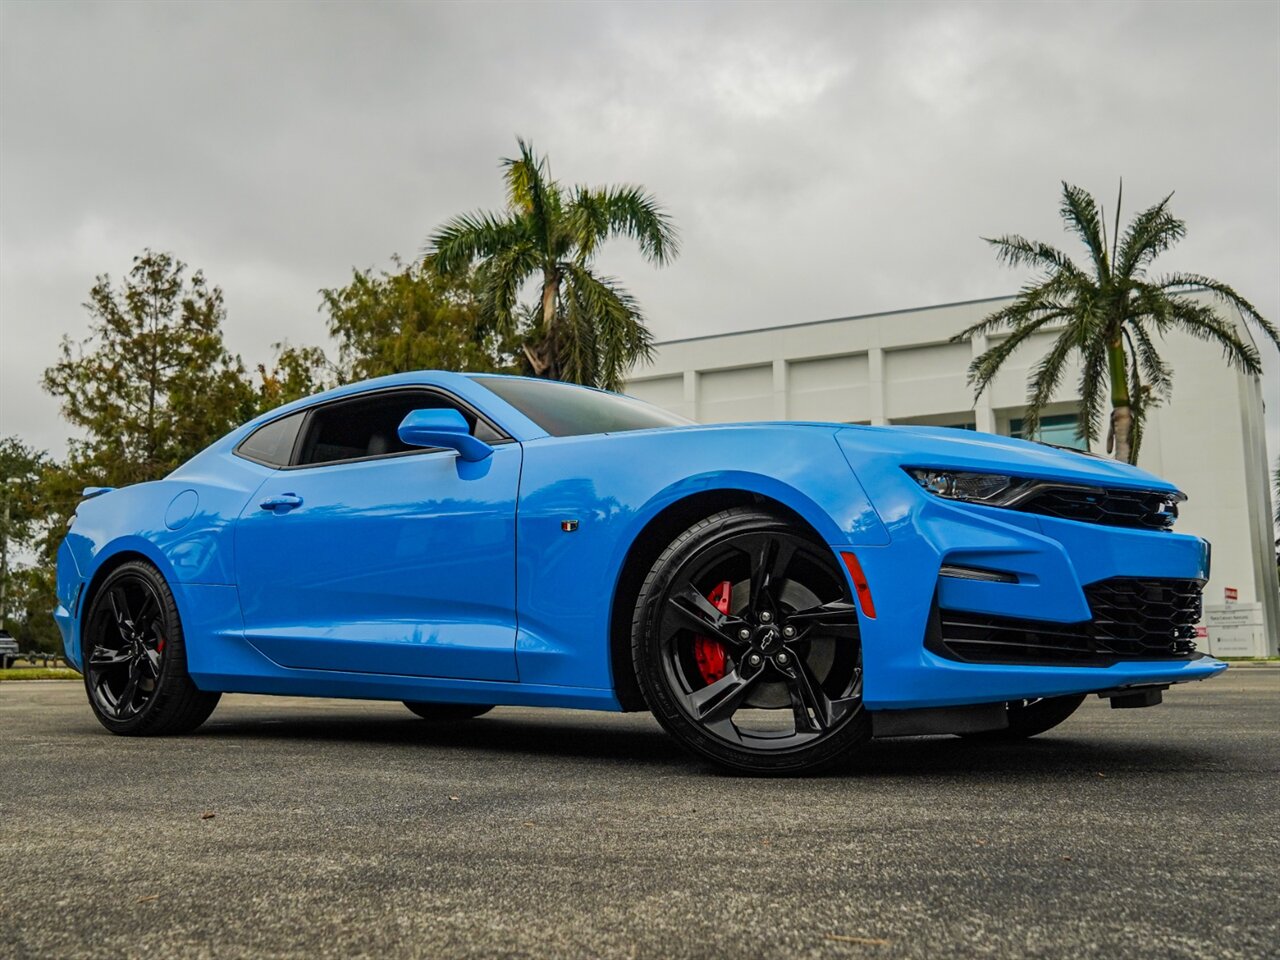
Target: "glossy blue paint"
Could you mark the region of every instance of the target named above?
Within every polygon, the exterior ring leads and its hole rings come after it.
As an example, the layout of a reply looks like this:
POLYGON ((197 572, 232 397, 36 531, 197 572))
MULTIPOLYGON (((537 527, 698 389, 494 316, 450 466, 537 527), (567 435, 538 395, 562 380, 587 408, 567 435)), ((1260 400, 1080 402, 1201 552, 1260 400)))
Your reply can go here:
POLYGON ((461 459, 468 461, 480 461, 490 456, 494 450, 491 446, 471 435, 467 421, 456 409, 424 409, 413 411, 407 415, 398 428, 398 435, 404 443, 417 447, 439 447, 455 450, 461 459))
MULTIPOLYGON (((891 709, 994 701, 1206 678, 1225 669, 1218 661, 1134 662, 1107 667, 1035 667, 960 663, 937 657, 922 642, 935 595, 951 609, 1068 622, 1089 618, 1083 586, 1115 575, 1192 578, 1207 576, 1205 543, 1179 534, 1104 527, 937 499, 919 488, 905 466, 983 471, 1085 484, 1171 490, 1166 482, 1125 465, 1009 439, 940 429, 765 423, 644 430, 606 435, 555 437, 484 387, 484 378, 422 371, 351 385, 267 413, 218 441, 164 480, 102 493, 84 502, 58 554, 58 610, 68 658, 78 664, 87 593, 110 565, 136 555, 154 562, 172 586, 185 627, 190 671, 202 689, 288 694, 619 708, 608 643, 614 596, 632 544, 663 511, 694 495, 747 492, 786 505, 835 550, 856 553, 870 585, 878 615, 861 619, 867 707, 891 709), (311 466, 272 468, 233 451, 254 429, 283 415, 371 391, 412 387, 442 391, 492 422, 511 438, 468 460, 455 449, 433 449, 311 466), (938 578, 944 562, 1014 572, 1017 584, 938 578)), ((438 409, 417 411, 405 420, 415 440, 482 451, 456 438, 457 420, 438 409)))
POLYGON ((522 453, 521 445, 508 442, 483 461, 465 461, 452 451, 435 450, 386 458, 277 471, 242 510, 235 531, 236 578, 247 640, 267 657, 284 667, 493 680, 516 681, 515 521, 522 453), (263 509, 260 500, 290 496, 300 503, 289 509, 263 509))

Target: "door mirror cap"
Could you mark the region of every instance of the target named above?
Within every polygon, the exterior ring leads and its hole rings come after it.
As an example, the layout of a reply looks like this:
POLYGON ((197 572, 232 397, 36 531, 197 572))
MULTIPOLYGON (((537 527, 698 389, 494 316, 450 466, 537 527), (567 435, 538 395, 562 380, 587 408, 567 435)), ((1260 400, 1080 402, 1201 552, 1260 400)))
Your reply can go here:
POLYGON ((493 454, 493 448, 488 444, 472 436, 466 419, 456 409, 419 409, 410 412, 399 425, 398 436, 403 443, 416 447, 440 447, 455 450, 461 459, 468 461, 480 461, 493 454))

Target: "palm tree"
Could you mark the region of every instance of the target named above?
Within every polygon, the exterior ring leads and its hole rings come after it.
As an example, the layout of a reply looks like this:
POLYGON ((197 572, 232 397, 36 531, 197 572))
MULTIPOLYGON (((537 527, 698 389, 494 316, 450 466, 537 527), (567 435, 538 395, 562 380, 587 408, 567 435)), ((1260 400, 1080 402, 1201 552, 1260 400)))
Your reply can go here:
POLYGON ((1037 267, 1040 275, 1022 288, 1015 300, 954 337, 955 341, 1006 330, 1009 335, 971 362, 969 380, 979 397, 1014 351, 1038 330, 1058 330, 1057 340, 1028 377, 1027 435, 1037 433, 1041 412, 1053 396, 1074 353, 1081 358, 1079 437, 1092 443, 1100 434, 1105 387, 1110 384, 1111 415, 1106 450, 1120 460, 1136 464, 1145 412, 1169 393, 1173 371, 1158 353, 1157 341, 1175 329, 1220 346, 1228 363, 1255 376, 1262 371, 1256 347, 1242 340, 1233 324, 1221 318, 1213 308, 1187 295, 1202 290, 1237 310, 1280 347, 1280 334, 1250 303, 1224 283, 1195 273, 1174 273, 1154 278, 1147 276, 1152 261, 1185 237, 1186 225, 1169 211, 1170 195, 1136 216, 1120 234, 1121 193, 1117 200, 1114 235, 1109 246, 1104 215, 1089 192, 1064 182, 1060 213, 1068 231, 1084 242, 1090 262, 1082 269, 1057 247, 1015 235, 987 239, 1005 265, 1037 267))
POLYGON ((519 158, 503 160, 509 206, 502 213, 476 212, 457 216, 435 231, 428 241, 426 264, 445 277, 463 273, 477 260, 485 316, 500 332, 519 335, 525 360, 533 375, 616 389, 637 359, 650 359, 653 341, 637 301, 614 278, 599 275, 593 271, 594 257, 603 243, 617 236, 632 239, 648 261, 661 267, 679 252, 674 223, 653 197, 637 186, 565 187, 551 178, 547 159, 536 156, 531 145, 519 138, 519 158), (540 295, 535 306, 521 306, 519 294, 529 280, 540 281, 540 295))
POLYGON ((1274 508, 1274 521, 1275 525, 1280 526, 1280 459, 1277 459, 1273 475, 1273 495, 1275 499, 1274 508))

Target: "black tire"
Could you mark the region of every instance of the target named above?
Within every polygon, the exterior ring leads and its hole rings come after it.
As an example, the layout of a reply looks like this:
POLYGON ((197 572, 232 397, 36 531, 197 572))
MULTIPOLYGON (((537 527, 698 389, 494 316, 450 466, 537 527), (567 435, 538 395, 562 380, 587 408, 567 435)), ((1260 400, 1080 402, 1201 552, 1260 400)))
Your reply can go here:
POLYGON ((724 768, 751 775, 780 776, 814 773, 844 761, 871 738, 870 719, 862 704, 862 659, 856 612, 845 575, 829 548, 795 523, 758 508, 740 507, 717 513, 686 529, 656 560, 640 590, 632 624, 632 661, 645 701, 663 727, 688 749, 724 768), (709 590, 728 608, 727 614, 708 599, 709 590))
POLYGON ((470 704, 403 701, 405 706, 416 715, 425 720, 444 722, 469 720, 484 715, 493 709, 493 705, 480 705, 470 704))
POLYGON ((1030 700, 1013 701, 1006 704, 1009 726, 1004 729, 959 735, 967 739, 998 741, 1012 741, 1032 737, 1050 730, 1068 719, 1085 700, 1086 695, 1071 695, 1030 700))
POLYGON ((122 736, 153 736, 183 734, 198 728, 214 710, 222 694, 200 691, 188 675, 184 632, 173 594, 158 569, 144 561, 129 561, 110 572, 90 602, 83 635, 83 672, 86 691, 93 713, 108 731, 122 736))

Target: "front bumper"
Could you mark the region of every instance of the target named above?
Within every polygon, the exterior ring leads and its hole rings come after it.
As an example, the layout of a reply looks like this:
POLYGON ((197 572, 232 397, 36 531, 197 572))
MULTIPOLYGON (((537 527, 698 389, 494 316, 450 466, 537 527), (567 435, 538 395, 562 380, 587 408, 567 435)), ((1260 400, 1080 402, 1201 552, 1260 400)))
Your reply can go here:
POLYGON ((1122 659, 1108 665, 997 663, 973 663, 941 656, 925 646, 936 608, 1063 625, 1089 621, 1093 615, 1084 588, 1111 578, 1207 580, 1209 545, 1199 538, 1167 532, 1111 527, 936 499, 907 482, 888 491, 888 510, 876 503, 890 531, 891 543, 884 546, 831 546, 856 553, 874 596, 876 617, 862 620, 865 701, 869 710, 924 708, 1093 692, 1134 685, 1179 683, 1216 676, 1227 665, 1205 656, 1158 659, 1122 659), (1016 574, 1017 582, 990 582, 939 576, 943 564, 1016 574))

